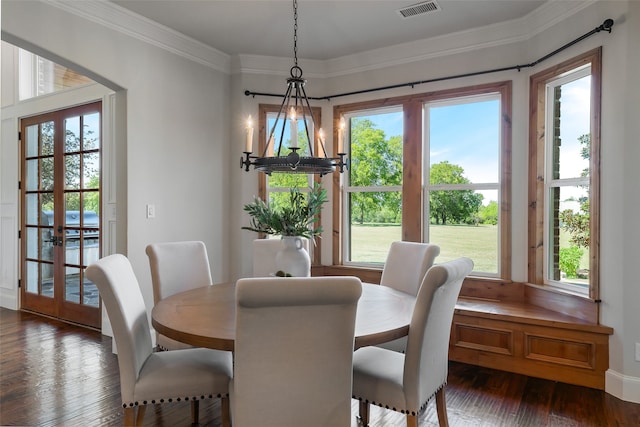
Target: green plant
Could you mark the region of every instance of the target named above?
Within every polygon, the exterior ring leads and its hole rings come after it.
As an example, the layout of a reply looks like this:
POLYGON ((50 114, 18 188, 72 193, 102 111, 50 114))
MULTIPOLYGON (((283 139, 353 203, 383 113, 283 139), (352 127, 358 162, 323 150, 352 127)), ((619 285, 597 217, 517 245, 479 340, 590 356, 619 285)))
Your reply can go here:
POLYGON ((576 278, 581 258, 583 254, 583 250, 576 246, 571 246, 567 248, 561 248, 559 252, 559 262, 561 271, 565 272, 567 278, 576 278))
POLYGON ((308 193, 301 192, 299 188, 291 188, 289 195, 289 204, 279 207, 272 207, 256 196, 252 203, 245 205, 243 209, 251 216, 250 226, 242 227, 244 229, 267 234, 287 236, 298 236, 311 238, 322 233, 322 226, 316 224, 323 205, 327 200, 326 191, 319 184, 315 183, 308 193))

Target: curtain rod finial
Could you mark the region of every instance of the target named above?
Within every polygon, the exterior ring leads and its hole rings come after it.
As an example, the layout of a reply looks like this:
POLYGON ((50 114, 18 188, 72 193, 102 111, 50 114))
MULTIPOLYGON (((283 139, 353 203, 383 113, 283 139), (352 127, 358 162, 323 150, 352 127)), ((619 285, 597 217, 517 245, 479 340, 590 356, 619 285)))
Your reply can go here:
POLYGON ((606 19, 600 27, 599 29, 601 30, 608 31, 610 34, 611 30, 611 29, 614 24, 614 20, 609 18, 610 19, 606 19))

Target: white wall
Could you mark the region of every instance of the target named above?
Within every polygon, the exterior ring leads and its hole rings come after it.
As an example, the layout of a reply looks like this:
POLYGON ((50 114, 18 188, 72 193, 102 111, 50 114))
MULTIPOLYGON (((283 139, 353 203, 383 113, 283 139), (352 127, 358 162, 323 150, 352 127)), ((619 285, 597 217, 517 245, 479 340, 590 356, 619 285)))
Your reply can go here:
MULTIPOLYGON (((145 291, 146 303, 151 306, 151 288, 144 246, 151 241, 191 238, 205 240, 210 254, 214 280, 231 280, 250 274, 252 233, 240 229, 248 220, 241 207, 257 193, 257 178, 239 169, 243 123, 249 113, 257 117, 259 103, 278 103, 272 98, 246 97, 243 90, 283 92, 291 63, 275 59, 241 56, 233 59, 231 75, 169 53, 158 48, 39 2, 2 1, 2 31, 31 43, 83 67, 127 91, 127 250, 145 291), (146 203, 155 203, 158 218, 148 221, 144 216, 146 203)), ((640 289, 636 267, 640 230, 635 221, 640 208, 640 150, 636 135, 640 135, 640 85, 635 81, 640 72, 637 44, 640 38, 640 1, 590 1, 574 12, 575 2, 551 2, 554 13, 534 15, 510 27, 459 35, 433 43, 408 45, 390 51, 365 53, 322 63, 302 61, 309 95, 319 96, 531 62, 603 23, 607 17, 615 20, 612 34, 602 33, 590 37, 532 69, 479 76, 343 98, 313 104, 321 106, 326 128, 332 117, 332 106, 356 101, 496 81, 513 80, 513 279, 524 281, 527 275, 527 176, 519 171, 527 171, 529 75, 598 46, 603 45, 601 271, 602 323, 616 330, 610 341, 610 369, 607 375, 607 391, 626 400, 640 402, 640 362, 634 361, 634 344, 640 341, 640 289), (376 66, 382 54, 391 58, 385 67, 376 66), (504 45, 507 29, 517 35, 504 45), (448 49, 457 52, 451 56, 441 53, 448 49)), ((331 263, 331 219, 326 217, 322 260, 325 265, 331 263)), ((331 176, 323 180, 329 190, 331 176)))
POLYGON ((619 147, 610 158, 603 158, 607 163, 608 174, 603 191, 607 190, 607 197, 603 202, 612 218, 607 223, 608 227, 603 233, 611 232, 611 236, 605 241, 603 236, 602 253, 609 252, 607 268, 620 270, 620 282, 607 282, 607 292, 602 295, 604 301, 608 300, 609 294, 608 289, 612 289, 611 304, 603 312, 603 321, 616 328, 616 351, 611 351, 611 374, 607 379, 607 387, 611 386, 613 394, 626 397, 633 396, 633 401, 640 402, 640 362, 634 359, 636 343, 640 343, 640 283, 637 265, 639 256, 640 228, 637 223, 640 210, 640 167, 640 145, 638 141, 640 133, 640 84, 636 81, 640 75, 640 58, 638 43, 640 39, 640 2, 631 1, 628 5, 628 10, 615 17, 621 20, 620 46, 617 57, 612 60, 605 56, 608 67, 604 71, 611 92, 605 106, 611 114, 607 118, 607 133, 603 132, 603 141, 619 147), (620 217, 617 206, 622 206, 620 217), (623 183, 621 187, 617 186, 619 182, 623 183), (624 307, 621 314, 619 307, 624 307))
POLYGON ((229 236, 227 224, 229 217, 228 202, 230 195, 227 186, 229 149, 229 75, 216 69, 174 54, 46 3, 34 1, 2 1, 2 38, 16 45, 28 47, 49 58, 77 66, 87 74, 126 95, 126 113, 119 125, 126 143, 121 146, 126 150, 126 187, 122 192, 126 198, 127 233, 125 250, 132 263, 148 307, 152 307, 153 300, 148 261, 144 251, 147 244, 157 241, 202 239, 208 247, 214 281, 229 280, 228 257, 229 236), (145 207, 149 202, 156 205, 156 219, 146 219, 145 207))

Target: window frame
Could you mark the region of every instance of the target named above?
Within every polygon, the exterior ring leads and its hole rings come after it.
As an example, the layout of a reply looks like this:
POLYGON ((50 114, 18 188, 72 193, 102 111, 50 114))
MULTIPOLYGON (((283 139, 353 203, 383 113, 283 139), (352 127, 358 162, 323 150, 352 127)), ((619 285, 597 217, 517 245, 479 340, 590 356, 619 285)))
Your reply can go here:
MULTIPOLYGON (((500 128, 498 134, 498 161, 499 167, 497 181, 461 184, 430 184, 430 167, 424 167, 423 185, 424 215, 424 241, 430 241, 429 230, 430 220, 429 201, 430 191, 452 191, 471 190, 475 192, 483 190, 493 190, 497 192, 497 199, 498 207, 502 206, 503 196, 501 183, 504 179, 501 175, 503 153, 501 143, 503 139, 502 128, 500 128)), ((457 106, 467 104, 497 100, 502 105, 502 94, 498 92, 486 93, 451 97, 443 100, 430 101, 423 104, 424 126, 426 130, 430 124, 428 119, 430 107, 457 106)), ((503 233, 503 228, 498 226, 497 233, 497 251, 496 255, 498 264, 496 273, 480 271, 474 271, 475 275, 484 277, 495 278, 501 277, 502 269, 502 250, 501 237, 503 233)), ((423 146, 429 148, 424 151, 423 165, 430 165, 430 140, 428 132, 424 132, 424 139, 423 146)), ((502 222, 502 212, 498 210, 498 224, 502 222)))
MULTIPOLYGON (((277 114, 281 107, 280 105, 270 104, 259 104, 258 123, 258 138, 257 151, 261 156, 264 151, 267 141, 267 137, 271 129, 268 126, 268 116, 272 113, 277 114)), ((321 240, 318 236, 314 236, 313 241, 310 240, 309 249, 312 265, 321 265, 321 240)), ((267 175, 264 173, 258 173, 258 196, 263 200, 268 202, 269 198, 269 190, 267 180, 267 175)), ((321 107, 311 107, 314 122, 318 129, 313 129, 315 134, 321 127, 321 107)), ((321 149, 318 138, 314 138, 314 153, 319 153, 321 149)), ((311 182, 321 184, 321 179, 318 175, 314 175, 311 182)), ((263 233, 259 233, 257 238, 269 238, 263 233)), ((322 226, 322 212, 319 216, 318 224, 322 226)), ((283 192, 288 191, 288 189, 280 188, 274 192, 283 192)), ((302 118, 302 106, 298 109, 297 113, 302 118)), ((309 191, 304 188, 300 191, 309 191)))
POLYGON ((528 279, 529 283, 595 301, 599 300, 600 277, 599 264, 600 228, 600 139, 602 48, 599 47, 535 74, 530 77, 529 167, 529 226, 528 279), (549 83, 557 81, 567 74, 586 66, 590 66, 591 84, 590 115, 590 172, 589 176, 590 226, 589 268, 590 275, 588 296, 571 290, 571 286, 559 286, 545 278, 546 259, 548 254, 545 235, 548 229, 548 218, 546 204, 547 190, 551 185, 545 160, 548 143, 545 137, 545 130, 548 124, 548 113, 546 107, 547 88, 549 83))
MULTIPOLYGON (((350 185, 349 179, 346 175, 343 180, 342 203, 342 217, 345 218, 350 215, 348 203, 350 194, 361 192, 398 192, 402 194, 402 185, 359 186, 354 186, 350 185)), ((397 105, 391 106, 387 105, 385 107, 348 112, 342 116, 347 124, 344 137, 344 147, 350 147, 346 150, 350 160, 351 158, 351 127, 350 129, 351 118, 362 117, 370 115, 397 112, 402 112, 402 105, 397 105)), ((385 262, 366 262, 350 261, 344 260, 343 264, 347 266, 381 268, 385 262)), ((348 249, 351 235, 347 227, 343 227, 344 230, 343 239, 341 239, 342 249, 342 253, 346 254, 348 249)))
MULTIPOLYGON (((500 144, 500 193, 502 197, 499 202, 500 228, 499 253, 503 256, 497 280, 511 281, 511 151, 512 81, 502 81, 490 83, 403 96, 385 98, 335 106, 334 111, 334 151, 337 147, 337 125, 342 117, 352 112, 378 109, 401 105, 404 117, 403 126, 402 233, 402 240, 418 242, 423 241, 424 231, 424 204, 423 165, 424 161, 423 148, 423 105, 429 102, 494 93, 500 93, 500 133, 502 137, 500 144)), ((357 268, 349 268, 344 263, 343 245, 342 241, 345 235, 343 220, 344 214, 343 182, 338 174, 333 174, 333 264, 337 266, 345 266, 345 273, 356 272, 357 268)))

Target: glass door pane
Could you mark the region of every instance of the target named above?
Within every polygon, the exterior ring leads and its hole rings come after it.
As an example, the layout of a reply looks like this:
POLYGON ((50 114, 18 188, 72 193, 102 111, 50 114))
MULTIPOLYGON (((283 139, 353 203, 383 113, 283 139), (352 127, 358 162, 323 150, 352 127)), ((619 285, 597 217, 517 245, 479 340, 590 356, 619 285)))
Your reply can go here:
POLYGON ((53 263, 54 259, 53 248, 56 242, 54 238, 53 221, 54 199, 53 194, 53 142, 55 134, 54 121, 46 121, 26 127, 25 132, 25 177, 24 181, 25 193, 25 202, 23 206, 25 220, 23 241, 25 246, 26 266, 23 276, 26 292, 50 298, 54 297, 55 282, 53 274, 53 263))

